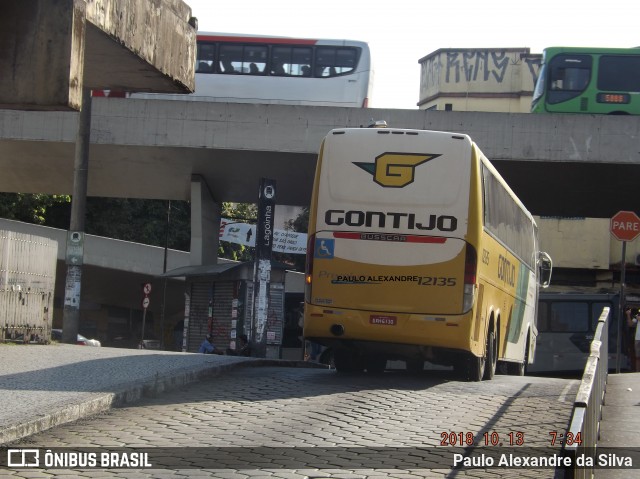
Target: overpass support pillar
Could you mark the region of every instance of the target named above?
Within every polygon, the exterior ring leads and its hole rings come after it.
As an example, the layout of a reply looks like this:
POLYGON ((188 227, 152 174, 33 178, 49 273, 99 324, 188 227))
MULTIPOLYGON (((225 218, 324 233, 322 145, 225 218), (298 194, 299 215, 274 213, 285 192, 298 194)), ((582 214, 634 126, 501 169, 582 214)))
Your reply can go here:
POLYGON ((191 266, 211 264, 216 264, 219 244, 219 234, 221 210, 221 205, 214 201, 206 181, 201 177, 197 175, 193 175, 191 181, 191 231, 190 262, 191 266))

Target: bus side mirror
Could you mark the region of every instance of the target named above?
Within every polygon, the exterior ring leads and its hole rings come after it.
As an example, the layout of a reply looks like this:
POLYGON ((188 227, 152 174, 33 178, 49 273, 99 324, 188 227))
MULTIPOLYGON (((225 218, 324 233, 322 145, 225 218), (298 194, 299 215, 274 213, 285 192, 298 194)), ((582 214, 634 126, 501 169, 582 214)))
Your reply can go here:
POLYGON ((552 260, 550 256, 545 252, 539 252, 538 263, 539 283, 542 288, 547 288, 550 283, 552 271, 552 260))

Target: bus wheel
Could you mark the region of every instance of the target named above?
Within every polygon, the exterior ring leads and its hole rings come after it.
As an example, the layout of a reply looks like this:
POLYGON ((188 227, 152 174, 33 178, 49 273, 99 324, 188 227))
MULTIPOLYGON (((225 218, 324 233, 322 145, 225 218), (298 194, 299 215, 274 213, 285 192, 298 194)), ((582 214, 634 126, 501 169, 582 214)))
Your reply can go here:
POLYGON ((509 375, 524 376, 526 371, 526 366, 528 363, 529 341, 525 342, 525 350, 524 359, 522 363, 515 363, 513 362, 507 363, 507 371, 509 375))
POLYGON ((485 366, 485 357, 477 357, 471 353, 467 353, 466 355, 457 359, 453 364, 455 374, 467 381, 481 381, 484 374, 485 366))
POLYGON ((378 374, 382 373, 386 369, 387 361, 386 357, 372 356, 366 357, 365 366, 368 373, 374 374, 378 374))
POLYGON ((507 371, 509 375, 522 376, 524 376, 526 367, 524 362, 521 363, 517 362, 509 362, 511 363, 507 363, 507 371))
POLYGON ((496 370, 497 362, 497 340, 494 332, 490 331, 487 338, 486 353, 486 364, 484 370, 483 379, 488 380, 493 379, 496 370))
POLYGON ((322 364, 328 365, 330 369, 335 369, 333 350, 330 348, 325 349, 320 356, 318 361, 322 364))

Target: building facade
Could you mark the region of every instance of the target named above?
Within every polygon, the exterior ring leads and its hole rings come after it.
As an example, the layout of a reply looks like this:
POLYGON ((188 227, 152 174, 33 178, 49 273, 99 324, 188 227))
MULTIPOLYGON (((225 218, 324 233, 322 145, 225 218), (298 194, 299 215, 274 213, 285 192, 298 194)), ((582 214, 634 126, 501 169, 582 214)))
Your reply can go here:
POLYGON ((531 54, 529 48, 511 48, 479 49, 439 49, 419 60, 421 68, 420 89, 418 108, 429 110, 524 113, 529 111, 533 92, 542 60, 542 54, 531 54))

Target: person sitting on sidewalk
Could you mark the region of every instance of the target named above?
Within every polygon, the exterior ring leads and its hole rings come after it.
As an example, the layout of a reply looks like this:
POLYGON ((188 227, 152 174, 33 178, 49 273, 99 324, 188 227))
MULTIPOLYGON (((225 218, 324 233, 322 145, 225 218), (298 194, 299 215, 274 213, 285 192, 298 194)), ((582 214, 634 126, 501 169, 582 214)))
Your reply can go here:
POLYGON ((243 356, 247 357, 251 356, 251 347, 246 334, 239 335, 239 342, 238 346, 235 350, 229 349, 226 352, 227 355, 239 356, 243 356))
POLYGON ((213 336, 212 334, 208 334, 198 350, 199 353, 208 354, 223 354, 220 352, 218 352, 213 344, 213 336))

